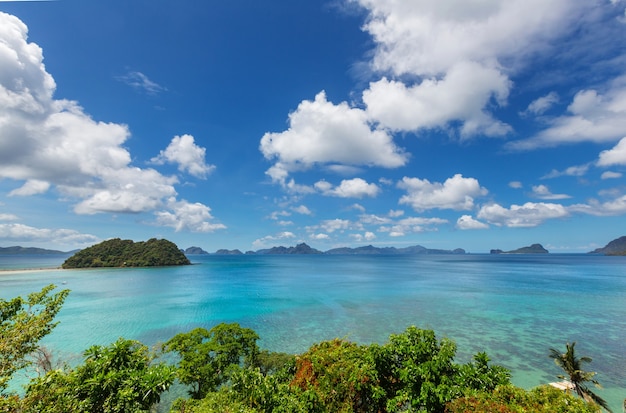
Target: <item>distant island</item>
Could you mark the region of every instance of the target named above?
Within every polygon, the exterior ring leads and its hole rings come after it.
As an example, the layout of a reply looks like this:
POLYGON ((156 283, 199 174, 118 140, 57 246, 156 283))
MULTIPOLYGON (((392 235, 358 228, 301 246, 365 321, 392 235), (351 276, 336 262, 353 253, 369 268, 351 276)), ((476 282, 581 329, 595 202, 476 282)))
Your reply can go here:
POLYGON ((503 251, 499 249, 493 249, 489 252, 492 254, 546 254, 550 252, 540 244, 532 244, 532 245, 524 247, 509 251, 503 251))
MULTIPOLYGON (((163 255, 164 260, 156 259, 159 257, 145 258, 141 263, 136 265, 136 256, 112 259, 92 256, 92 261, 84 260, 84 262, 93 267, 100 266, 130 266, 179 265, 187 264, 180 256, 188 260, 185 255, 283 255, 306 254, 343 255, 406 255, 429 254, 466 254, 465 250, 461 248, 451 250, 441 249, 431 249, 418 245, 400 248, 392 247, 377 247, 370 245, 352 248, 348 247, 334 248, 324 252, 311 247, 305 243, 298 244, 294 247, 277 246, 270 248, 243 252, 238 249, 219 249, 212 254, 199 247, 193 246, 183 250, 178 248, 171 242, 164 240, 159 240, 164 243, 169 243, 167 247, 162 245, 164 251, 170 251, 172 256, 163 255), (180 255, 171 253, 172 245, 180 255), (113 265, 99 265, 107 261, 113 265), (159 264, 150 264, 155 261, 159 264)), ((68 267, 85 254, 94 255, 89 250, 101 244, 98 244, 85 250, 77 250, 66 252, 40 248, 15 246, 7 247, 0 247, 0 255, 64 255, 75 254, 63 264, 63 268, 84 268, 82 267, 68 267)), ((588 254, 615 255, 626 255, 626 235, 609 242, 605 247, 596 249, 588 254)), ((536 244, 509 251, 498 249, 491 249, 489 254, 546 254, 550 252, 537 242, 536 244)), ((106 241, 102 245, 114 241, 126 245, 133 241, 117 239, 106 241)), ((153 243, 158 240, 153 239, 148 241, 150 248, 154 247, 153 243)), ((138 248, 147 247, 141 243, 136 243, 138 248)))
POLYGON ((10 247, 0 247, 0 255, 51 255, 70 254, 77 251, 64 252, 62 251, 39 248, 31 247, 12 246, 10 247))
MULTIPOLYGON (((400 255, 431 254, 465 254, 465 250, 459 248, 454 250, 430 249, 418 245, 404 248, 386 247, 375 247, 371 245, 354 248, 345 247, 341 248, 335 248, 324 252, 311 247, 305 243, 301 243, 294 246, 287 247, 283 246, 277 246, 267 249, 262 249, 255 251, 246 251, 245 255, 293 255, 297 254, 302 255, 400 255)), ((214 255, 242 255, 243 253, 237 249, 233 250, 222 249, 215 251, 214 255)), ((188 253, 189 249, 184 252, 188 253)))
POLYGON ((193 246, 183 250, 184 254, 189 255, 205 255, 209 254, 208 252, 199 247, 193 246))
POLYGON ((590 253, 597 254, 609 255, 618 256, 616 255, 622 256, 626 255, 626 235, 621 237, 613 240, 608 243, 605 247, 596 249, 596 250, 590 252, 590 253))
POLYGON ((92 246, 75 253, 62 264, 63 269, 104 267, 147 267, 164 266, 187 265, 191 264, 189 260, 179 248, 172 242, 164 239, 151 239, 145 242, 137 242, 115 238, 92 246))

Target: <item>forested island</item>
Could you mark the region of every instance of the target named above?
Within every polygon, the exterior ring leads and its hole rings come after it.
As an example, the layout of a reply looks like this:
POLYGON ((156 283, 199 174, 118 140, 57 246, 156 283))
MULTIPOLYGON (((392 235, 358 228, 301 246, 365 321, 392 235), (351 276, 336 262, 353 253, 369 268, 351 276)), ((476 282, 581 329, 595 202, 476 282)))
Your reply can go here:
POLYGON ((135 242, 131 240, 123 240, 119 238, 114 238, 89 247, 78 252, 67 259, 61 266, 65 269, 107 267, 145 267, 166 266, 187 265, 192 264, 182 251, 173 243, 167 240, 154 238, 144 242, 135 242))

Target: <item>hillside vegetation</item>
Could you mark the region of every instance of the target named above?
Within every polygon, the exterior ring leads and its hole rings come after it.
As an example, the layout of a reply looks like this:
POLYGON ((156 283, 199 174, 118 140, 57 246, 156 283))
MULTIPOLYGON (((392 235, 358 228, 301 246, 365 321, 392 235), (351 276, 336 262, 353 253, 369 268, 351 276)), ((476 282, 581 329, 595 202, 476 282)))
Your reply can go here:
POLYGON ((80 251, 69 258, 61 265, 63 269, 79 268, 108 267, 147 267, 158 266, 189 265, 190 261, 178 248, 175 244, 167 240, 154 238, 144 242, 136 242, 114 238, 100 243, 80 251))

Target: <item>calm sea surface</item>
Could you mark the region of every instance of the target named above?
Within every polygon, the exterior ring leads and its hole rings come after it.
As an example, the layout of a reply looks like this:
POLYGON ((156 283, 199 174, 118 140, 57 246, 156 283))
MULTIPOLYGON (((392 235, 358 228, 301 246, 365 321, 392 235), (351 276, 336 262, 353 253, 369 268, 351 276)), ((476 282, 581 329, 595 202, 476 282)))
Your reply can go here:
MULTIPOLYGON (((493 362, 511 369, 515 384, 527 388, 557 380, 558 369, 548 355, 551 347, 564 350, 566 342, 576 341, 578 356, 588 355, 594 359, 587 370, 598 371, 597 378, 605 389, 598 391, 618 412, 626 395, 626 257, 548 254, 538 255, 311 256, 191 256, 192 266, 145 269, 45 270, 31 272, 0 271, 0 298, 6 299, 36 291, 51 283, 72 290, 58 318, 60 323, 44 344, 66 359, 74 359, 91 344, 107 344, 121 337, 136 339, 151 345, 198 326, 209 328, 221 322, 237 322, 256 331, 261 336, 260 347, 276 351, 303 352, 316 342, 339 337, 362 343, 385 342, 390 334, 399 333, 411 325, 435 330, 439 337, 449 337, 458 344, 458 361, 465 362, 476 352, 487 351, 493 362)), ((0 256, 0 269, 58 267, 66 257, 51 256, 0 256)))

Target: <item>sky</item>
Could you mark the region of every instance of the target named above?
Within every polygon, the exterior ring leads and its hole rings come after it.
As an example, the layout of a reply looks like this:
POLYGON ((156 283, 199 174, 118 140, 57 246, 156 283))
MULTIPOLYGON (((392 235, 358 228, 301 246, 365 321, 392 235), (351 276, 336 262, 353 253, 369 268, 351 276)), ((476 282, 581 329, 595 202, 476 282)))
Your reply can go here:
POLYGON ((322 0, 233 0, 218 2, 155 0, 105 0, 9 1, 0 1, 0 247, 18 245, 70 251, 112 238, 142 240, 165 237, 183 248, 255 250, 304 242, 320 250, 346 246, 421 246, 481 253, 497 248, 509 250, 539 242, 552 253, 586 253, 626 233, 626 0, 322 0))

